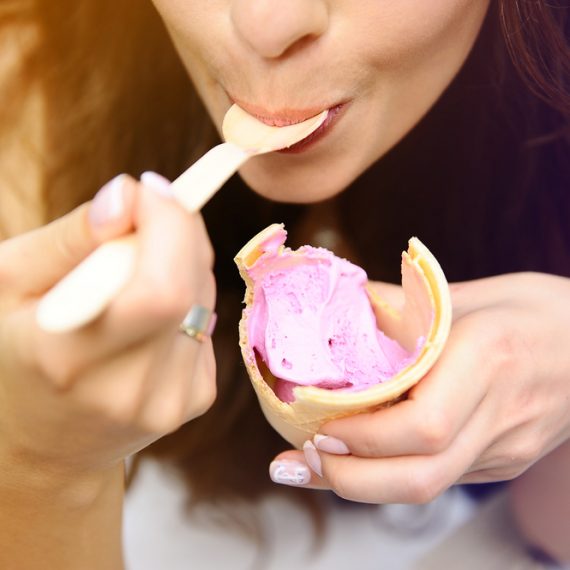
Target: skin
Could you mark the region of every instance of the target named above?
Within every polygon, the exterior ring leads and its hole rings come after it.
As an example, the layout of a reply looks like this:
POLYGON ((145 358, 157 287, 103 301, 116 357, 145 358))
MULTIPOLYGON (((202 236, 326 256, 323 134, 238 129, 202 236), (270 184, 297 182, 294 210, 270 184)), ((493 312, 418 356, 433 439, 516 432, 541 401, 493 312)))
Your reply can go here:
MULTIPOLYGON (((423 503, 432 500, 455 482, 474 483, 513 479, 522 473, 533 463, 569 439, 569 412, 568 357, 564 354, 566 343, 562 330, 570 313, 567 309, 549 323, 537 321, 537 315, 562 310, 557 300, 570 294, 570 285, 566 278, 530 273, 520 273, 451 285, 454 320, 449 340, 442 356, 433 368, 411 392, 408 399, 391 408, 327 423, 320 432, 344 442, 351 452, 344 455, 320 453, 323 478, 315 477, 310 486, 332 486, 344 497, 367 502, 423 503), (547 296, 536 296, 536 290, 543 285, 551 293, 547 296), (513 286, 518 293, 513 297, 513 286)), ((384 297, 395 299, 400 295, 399 289, 383 284, 377 284, 384 297)), ((298 458, 291 452, 289 459, 298 458)))
MULTIPOLYGON (((210 340, 201 344, 178 333, 178 325, 193 302, 212 308, 215 300, 211 247, 200 216, 186 214, 161 190, 126 179, 111 202, 101 196, 53 224, 0 243, 0 434, 0 537, 0 566, 24 568, 121 568, 120 521, 123 458, 207 410, 215 396, 215 364, 210 340), (100 243, 134 230, 139 239, 139 255, 134 277, 100 320, 84 329, 64 335, 47 335, 38 329, 33 315, 39 297, 100 243)), ((242 172, 245 179, 260 194, 282 201, 314 202, 337 194, 389 149, 417 123, 449 83, 465 59, 484 17, 488 1, 451 0, 394 2, 333 0, 154 0, 217 127, 230 104, 228 93, 269 123, 299 120, 337 103, 346 102, 342 117, 319 143, 299 155, 276 154, 253 159, 242 172)), ((569 364, 564 344, 570 309, 558 300, 570 297, 569 281, 545 275, 525 275, 461 284, 453 288, 455 321, 449 345, 437 367, 416 387, 409 402, 385 411, 331 423, 322 432, 343 440, 350 454, 318 453, 323 478, 313 473, 309 486, 333 489, 337 494, 359 501, 427 501, 458 480, 478 481, 514 477, 569 437, 569 364), (525 330, 522 341, 513 331, 525 330)), ((303 453, 291 451, 277 459, 290 458, 309 472, 303 453)))
POLYGON ((243 178, 258 193, 278 201, 309 202, 324 199, 338 193, 400 140, 422 117, 449 83, 464 61, 474 41, 487 8, 488 0, 439 0, 427 3, 416 0, 397 2, 370 0, 351 2, 339 0, 217 0, 205 3, 194 0, 152 0, 164 20, 185 65, 215 124, 219 127, 232 99, 268 122, 290 119, 300 120, 340 103, 347 102, 343 115, 326 138, 305 153, 295 155, 271 154, 251 160, 241 171, 243 178))
MULTIPOLYGON (((440 0, 436 2, 319 1, 219 0, 213 6, 187 0, 152 0, 163 17, 184 63, 217 126, 233 100, 266 122, 276 123, 299 120, 344 101, 342 116, 323 140, 300 154, 272 154, 251 161, 240 173, 258 194, 283 202, 310 202, 333 197, 397 143, 419 121, 453 78, 469 53, 489 3, 485 1, 440 0)), ((310 448, 305 454, 290 451, 277 458, 270 473, 286 459, 293 470, 312 466, 310 488, 329 488, 347 499, 371 502, 427 502, 456 482, 473 483, 515 478, 570 438, 570 364, 564 339, 569 311, 558 302, 570 295, 569 280, 546 275, 520 274, 456 285, 452 287, 455 321, 449 344, 440 362, 411 393, 409 400, 390 409, 333 422, 322 427, 322 433, 339 439, 349 454, 337 455, 310 448)), ((528 537, 562 558, 570 559, 570 553, 562 540, 540 540, 541 518, 559 521, 560 536, 568 536, 555 500, 545 505, 535 524, 525 502, 540 490, 541 476, 526 477, 514 487, 527 489, 513 494, 514 511, 528 537)), ((568 448, 549 457, 550 471, 562 468, 567 473, 568 448)), ((549 482, 553 497, 570 495, 568 477, 549 482)))
POLYGON ((189 215, 164 193, 125 177, 111 199, 103 190, 96 199, 50 225, 0 243, 1 290, 0 297, 0 433, 0 506, 0 566, 23 568, 121 568, 121 521, 124 458, 208 410, 215 397, 215 364, 211 340, 200 343, 178 332, 178 326, 193 302, 213 309, 215 298, 212 251, 200 215, 189 215), (131 231, 137 233, 139 252, 135 274, 104 316, 92 325, 66 334, 48 334, 38 329, 34 315, 39 297, 102 242, 131 231))

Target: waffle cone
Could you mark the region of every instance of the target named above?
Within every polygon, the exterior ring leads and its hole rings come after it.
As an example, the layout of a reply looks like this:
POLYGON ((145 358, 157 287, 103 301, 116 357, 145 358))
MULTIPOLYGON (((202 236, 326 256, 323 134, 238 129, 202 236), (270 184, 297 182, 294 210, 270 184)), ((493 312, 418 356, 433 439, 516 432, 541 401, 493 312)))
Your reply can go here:
MULTIPOLYGON (((283 225, 273 224, 252 238, 234 258, 246 286, 245 307, 239 327, 241 351, 248 373, 264 414, 273 428, 295 447, 301 448, 304 441, 313 437, 323 423, 333 419, 374 410, 397 403, 427 373, 442 352, 449 333, 452 312, 448 284, 439 263, 426 247, 415 236, 409 240, 408 250, 402 253, 402 284, 405 300, 402 310, 398 311, 379 296, 371 284, 366 288, 377 319, 378 328, 411 352, 415 349, 418 338, 424 337, 425 341, 415 360, 389 380, 360 391, 352 392, 324 389, 312 386, 298 386, 294 388, 295 401, 288 403, 281 401, 274 393, 275 378, 250 346, 248 338, 248 309, 254 302, 254 284, 249 271, 269 258, 289 250, 284 247, 286 235, 283 225)), ((303 255, 297 251, 293 255, 303 255)))

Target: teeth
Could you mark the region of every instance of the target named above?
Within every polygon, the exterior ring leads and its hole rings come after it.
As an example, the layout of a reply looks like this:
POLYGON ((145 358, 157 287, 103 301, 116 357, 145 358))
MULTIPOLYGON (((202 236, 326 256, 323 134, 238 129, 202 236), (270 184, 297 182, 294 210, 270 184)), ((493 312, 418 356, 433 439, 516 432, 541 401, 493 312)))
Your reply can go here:
MULTIPOLYGON (((448 285, 440 265, 426 247, 416 238, 410 238, 408 250, 402 253, 402 284, 405 296, 405 303, 401 314, 375 293, 372 286, 367 287, 379 327, 386 334, 406 347, 413 347, 419 337, 424 337, 425 341, 417 359, 390 380, 358 392, 345 392, 306 386, 294 387, 295 402, 287 403, 281 401, 273 391, 275 379, 262 363, 258 363, 248 341, 247 330, 247 309, 256 301, 253 296, 254 288, 253 274, 268 259, 283 252, 286 235, 283 225, 273 224, 251 239, 234 258, 246 286, 245 300, 246 306, 239 326, 241 351, 253 386, 256 392, 262 409, 269 423, 291 444, 300 449, 305 441, 312 439, 322 424, 332 419, 392 405, 404 397, 406 392, 428 372, 442 352, 450 330, 452 309, 448 285)), ((302 251, 298 250, 293 255, 303 256, 302 251)))

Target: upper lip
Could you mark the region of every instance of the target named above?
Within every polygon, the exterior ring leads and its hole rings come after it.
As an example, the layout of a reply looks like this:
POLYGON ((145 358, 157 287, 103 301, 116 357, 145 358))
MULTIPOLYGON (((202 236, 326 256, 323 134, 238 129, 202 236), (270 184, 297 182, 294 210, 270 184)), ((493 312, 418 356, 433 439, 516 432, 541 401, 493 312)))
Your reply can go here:
POLYGON ((315 116, 323 111, 339 105, 339 103, 330 105, 322 105, 307 107, 302 109, 282 108, 275 110, 269 110, 261 106, 243 101, 230 96, 231 101, 237 104, 248 113, 264 123, 273 126, 285 126, 298 123, 315 116))

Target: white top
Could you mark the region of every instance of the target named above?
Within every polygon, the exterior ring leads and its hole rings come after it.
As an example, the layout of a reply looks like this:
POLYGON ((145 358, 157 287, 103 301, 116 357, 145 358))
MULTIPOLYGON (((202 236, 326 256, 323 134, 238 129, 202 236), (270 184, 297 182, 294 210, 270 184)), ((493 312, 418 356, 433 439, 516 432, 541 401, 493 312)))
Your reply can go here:
POLYGON ((347 503, 331 495, 326 511, 327 525, 322 546, 315 542, 310 517, 303 509, 284 498, 269 497, 253 510, 260 518, 264 534, 262 544, 266 546, 265 552, 260 552, 260 546, 233 527, 223 527, 213 521, 217 510, 212 506, 190 515, 184 510, 186 488, 175 474, 153 460, 146 460, 142 465, 134 485, 127 496, 125 510, 124 543, 128 570, 202 570, 249 570, 255 568, 262 570, 290 570, 297 567, 306 570, 352 569, 369 570, 383 568, 394 570, 410 570, 416 561, 432 549, 477 512, 475 504, 457 488, 427 506, 408 506, 400 505, 378 506, 347 503))

